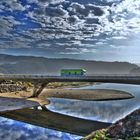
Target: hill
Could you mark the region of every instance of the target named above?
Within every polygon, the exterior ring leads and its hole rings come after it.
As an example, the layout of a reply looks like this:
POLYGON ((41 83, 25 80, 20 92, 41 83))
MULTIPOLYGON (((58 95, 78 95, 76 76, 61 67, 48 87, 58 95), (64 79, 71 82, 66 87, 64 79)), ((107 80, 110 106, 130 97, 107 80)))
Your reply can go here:
POLYGON ((135 68, 130 71, 131 74, 135 73, 136 74, 140 74, 140 67, 136 68, 135 68))
POLYGON ((91 75, 94 74, 126 74, 130 73, 130 70, 132 73, 132 70, 140 68, 137 65, 126 62, 112 62, 96 61, 80 60, 68 59, 62 58, 64 59, 57 59, 41 57, 27 56, 15 56, 0 54, 0 73, 5 73, 5 74, 9 73, 12 74, 16 73, 21 74, 44 74, 55 75, 59 75, 60 70, 66 68, 83 68, 87 70, 87 74, 91 75))

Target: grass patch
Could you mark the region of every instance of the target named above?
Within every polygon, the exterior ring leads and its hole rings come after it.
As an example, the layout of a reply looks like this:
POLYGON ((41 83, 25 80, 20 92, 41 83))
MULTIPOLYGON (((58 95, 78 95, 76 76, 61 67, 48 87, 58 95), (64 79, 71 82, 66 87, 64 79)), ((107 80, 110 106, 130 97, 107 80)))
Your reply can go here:
MULTIPOLYGON (((106 136, 106 129, 101 129, 103 130, 98 130, 92 133, 86 137, 81 139, 82 140, 111 140, 114 138, 108 138, 110 137, 106 136)), ((115 140, 140 140, 140 137, 130 137, 132 138, 120 139, 122 138, 118 138, 115 140)))

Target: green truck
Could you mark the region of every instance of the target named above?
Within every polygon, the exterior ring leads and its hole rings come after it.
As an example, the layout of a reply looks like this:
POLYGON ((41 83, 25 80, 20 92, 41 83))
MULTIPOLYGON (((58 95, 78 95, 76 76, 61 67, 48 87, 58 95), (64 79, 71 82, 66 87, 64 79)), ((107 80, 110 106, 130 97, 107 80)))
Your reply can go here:
POLYGON ((85 76, 86 72, 86 70, 84 69, 62 69, 61 72, 61 76, 85 76))

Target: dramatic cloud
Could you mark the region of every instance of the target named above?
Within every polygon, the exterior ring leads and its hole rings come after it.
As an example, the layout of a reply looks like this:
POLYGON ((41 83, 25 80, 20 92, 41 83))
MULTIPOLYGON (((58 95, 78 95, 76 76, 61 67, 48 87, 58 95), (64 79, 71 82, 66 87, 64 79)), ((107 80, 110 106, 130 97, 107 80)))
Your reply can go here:
MULTIPOLYGON (((42 56, 44 53, 44 49, 50 52, 51 57, 63 57, 64 54, 81 54, 81 58, 86 59, 97 59, 93 56, 98 56, 104 49, 104 45, 108 46, 107 50, 111 49, 112 53, 112 59, 114 60, 113 56, 116 51, 121 50, 122 56, 124 52, 122 51, 120 46, 126 46, 126 49, 130 49, 127 44, 132 44, 132 40, 137 40, 140 33, 140 11, 139 13, 140 5, 140 0, 126 0, 122 1, 112 0, 101 0, 97 1, 87 0, 88 1, 82 0, 81 1, 75 0, 26 0, 28 1, 20 0, 0 0, 0 25, 1 29, 0 34, 1 34, 0 41, 0 49, 5 49, 5 47, 10 49, 23 49, 27 48, 38 49, 42 50, 42 56), (92 54, 93 52, 92 58, 88 57, 88 53, 92 54), (119 38, 120 44, 115 44, 118 40, 119 38), (72 48, 70 53, 68 50, 68 48, 72 48), (116 47, 111 47, 112 44, 116 47), (97 51, 90 51, 92 50, 99 50, 97 51)), ((108 60, 108 52, 107 52, 100 56, 101 60, 103 59, 108 60)), ((137 45, 135 43, 134 50, 137 45)), ((24 55, 27 53, 23 51, 24 55)), ((134 54, 128 54, 128 56, 132 55, 134 54)), ((72 58, 76 56, 71 56, 72 58)))
POLYGON ((16 10, 21 11, 23 11, 27 8, 23 6, 22 6, 21 2, 20 2, 17 0, 8 0, 4 1, 6 0, 1 0, 0 3, 0 8, 3 10, 7 10, 11 11, 11 12, 16 10))

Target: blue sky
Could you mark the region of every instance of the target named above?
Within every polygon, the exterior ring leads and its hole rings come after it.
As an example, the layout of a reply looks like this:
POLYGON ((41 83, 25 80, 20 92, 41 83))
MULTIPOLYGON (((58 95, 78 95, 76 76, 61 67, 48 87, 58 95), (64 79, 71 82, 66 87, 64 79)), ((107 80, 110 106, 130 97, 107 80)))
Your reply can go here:
POLYGON ((139 63, 140 57, 139 53, 140 49, 139 47, 140 39, 139 37, 140 33, 140 0, 72 0, 1 0, 0 3, 0 53, 19 55, 29 55, 49 57, 58 58, 65 58, 88 59, 93 60, 116 61, 126 61, 139 63))

